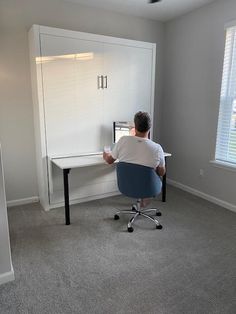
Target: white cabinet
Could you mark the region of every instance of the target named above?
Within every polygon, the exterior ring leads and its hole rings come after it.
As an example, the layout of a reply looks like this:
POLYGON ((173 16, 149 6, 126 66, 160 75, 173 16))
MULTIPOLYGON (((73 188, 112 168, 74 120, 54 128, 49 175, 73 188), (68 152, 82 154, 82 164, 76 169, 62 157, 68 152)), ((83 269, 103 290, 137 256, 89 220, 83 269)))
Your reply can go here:
MULTIPOLYGON (((104 127, 110 130, 113 121, 133 121, 134 114, 139 110, 146 111, 152 114, 152 103, 151 99, 152 91, 152 81, 153 59, 153 50, 125 45, 105 44, 104 47, 104 72, 107 77, 107 87, 104 91, 104 105, 105 109, 104 120, 104 127)), ((105 139, 104 141, 109 142, 111 135, 108 130, 104 135, 105 139)))
MULTIPOLYGON (((52 169, 52 176, 53 194, 49 191, 50 166, 48 162, 48 156, 71 155, 101 151, 104 145, 112 144, 112 123, 117 120, 128 121, 132 120, 136 111, 141 110, 147 111, 152 115, 153 107, 155 60, 155 44, 140 42, 124 39, 103 36, 34 25, 30 31, 29 36, 31 59, 32 87, 33 91, 37 161, 38 165, 39 191, 41 202, 46 209, 60 205, 63 198, 63 188, 61 178, 57 169, 52 169)), ((77 173, 71 174, 71 199, 75 201, 101 196, 106 196, 116 191, 114 169, 102 166, 99 170, 91 169, 77 173)))
POLYGON ((98 77, 102 70, 103 61, 102 54, 103 46, 96 42, 42 34, 41 37, 41 45, 43 88, 45 116, 45 123, 47 138, 47 151, 48 155, 76 154, 101 150, 101 128, 103 116, 103 96, 102 89, 98 89, 98 77))

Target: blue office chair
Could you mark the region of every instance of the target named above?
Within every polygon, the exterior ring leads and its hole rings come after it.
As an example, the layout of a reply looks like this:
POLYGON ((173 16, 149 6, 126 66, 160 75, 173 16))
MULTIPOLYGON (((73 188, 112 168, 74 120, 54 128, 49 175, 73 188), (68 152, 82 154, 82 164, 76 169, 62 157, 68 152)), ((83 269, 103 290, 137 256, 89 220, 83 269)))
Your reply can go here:
POLYGON ((137 217, 140 216, 147 218, 155 223, 156 229, 162 229, 162 225, 158 222, 159 221, 146 213, 154 211, 157 216, 161 216, 161 212, 157 209, 153 208, 140 210, 142 209, 140 205, 141 199, 154 197, 161 193, 162 185, 161 180, 153 168, 148 167, 136 164, 129 163, 123 162, 119 162, 116 166, 118 187, 121 193, 128 197, 137 199, 137 204, 133 205, 131 210, 121 210, 117 212, 114 216, 115 220, 119 219, 119 214, 132 214, 133 216, 130 220, 127 228, 129 233, 134 231, 132 225, 137 217))

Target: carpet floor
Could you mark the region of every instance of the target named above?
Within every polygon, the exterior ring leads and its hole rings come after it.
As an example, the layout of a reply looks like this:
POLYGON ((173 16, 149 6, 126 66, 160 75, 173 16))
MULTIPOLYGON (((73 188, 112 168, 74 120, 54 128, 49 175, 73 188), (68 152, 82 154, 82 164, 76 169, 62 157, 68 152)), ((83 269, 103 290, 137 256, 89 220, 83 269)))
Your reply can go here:
POLYGON ((127 233, 127 216, 116 221, 112 219, 116 209, 130 209, 130 200, 122 196, 118 196, 71 206, 71 226, 64 226, 64 208, 44 212, 38 203, 11 208, 8 210, 13 265, 15 273, 15 281, 0 286, 0 314, 7 314, 55 314, 79 313, 87 314, 236 314, 236 214, 220 207, 169 186, 166 204, 157 199, 151 203, 160 209, 163 215, 158 218, 163 226, 163 230, 156 230, 151 221, 140 219, 135 224, 133 233, 127 233))

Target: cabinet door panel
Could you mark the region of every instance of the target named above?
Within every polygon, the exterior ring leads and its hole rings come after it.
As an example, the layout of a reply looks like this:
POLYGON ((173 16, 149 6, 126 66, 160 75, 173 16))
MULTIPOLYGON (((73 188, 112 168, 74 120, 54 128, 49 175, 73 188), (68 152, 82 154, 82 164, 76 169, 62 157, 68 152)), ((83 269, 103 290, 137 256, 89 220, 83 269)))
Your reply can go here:
POLYGON ((104 106, 105 110, 104 117, 104 144, 111 142, 111 127, 113 121, 133 121, 134 114, 139 110, 146 111, 151 113, 151 99, 152 77, 152 50, 122 45, 106 44, 104 46, 104 75, 107 75, 107 87, 104 91, 104 106))
POLYGON ((102 72, 102 57, 103 45, 95 42, 70 38, 60 37, 49 35, 41 35, 41 59, 43 79, 45 121, 48 155, 57 154, 73 154, 98 151, 101 149, 101 142, 103 102, 103 90, 98 88, 98 83, 97 78, 102 72))

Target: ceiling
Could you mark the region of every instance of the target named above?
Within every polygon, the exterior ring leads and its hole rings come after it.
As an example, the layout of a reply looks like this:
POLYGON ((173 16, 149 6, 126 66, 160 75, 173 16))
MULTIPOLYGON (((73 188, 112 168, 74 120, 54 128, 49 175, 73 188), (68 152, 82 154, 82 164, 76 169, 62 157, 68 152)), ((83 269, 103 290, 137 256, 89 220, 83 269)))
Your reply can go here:
POLYGON ((104 9, 121 13, 142 17, 156 20, 161 21, 167 21, 191 11, 204 5, 212 2, 216 0, 162 0, 161 2, 153 4, 148 4, 149 0, 63 0, 69 2, 87 5, 91 7, 104 9))

